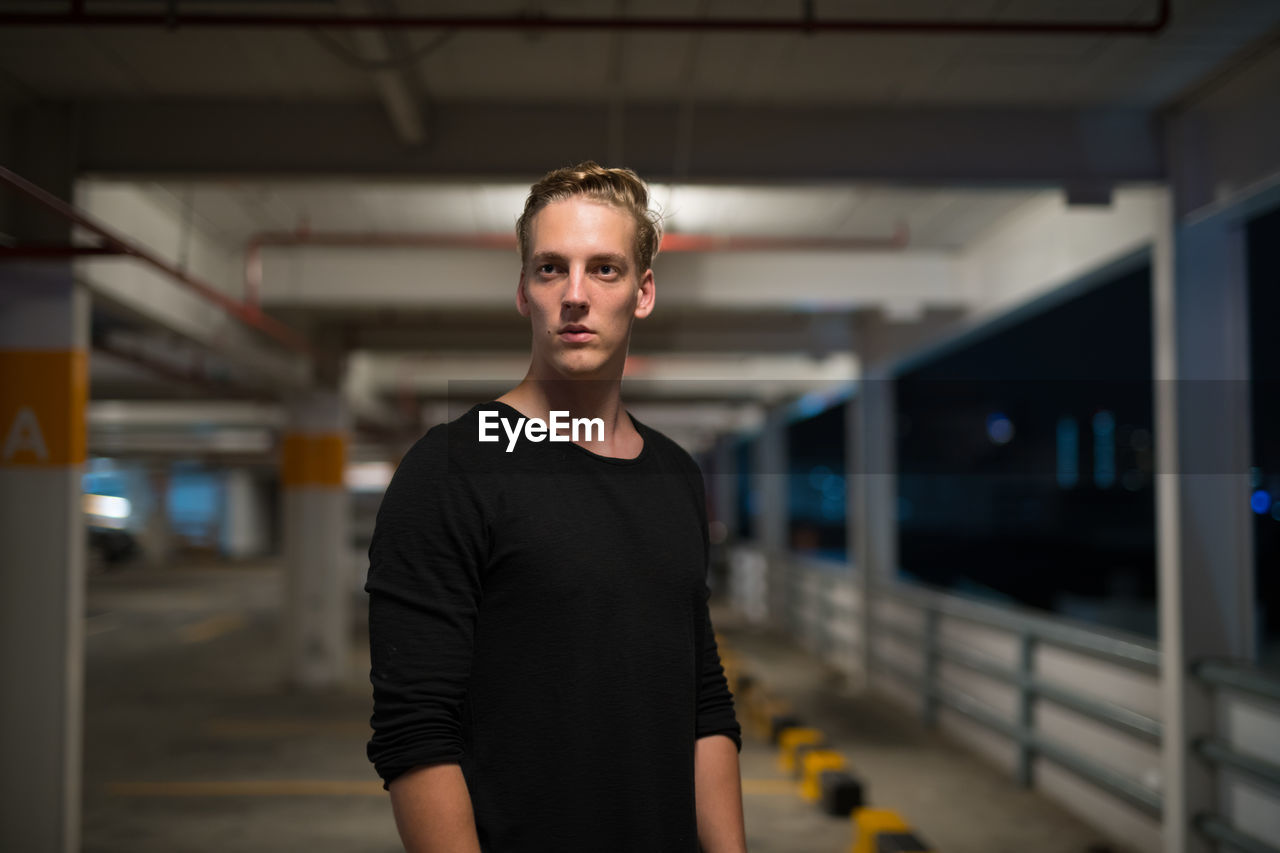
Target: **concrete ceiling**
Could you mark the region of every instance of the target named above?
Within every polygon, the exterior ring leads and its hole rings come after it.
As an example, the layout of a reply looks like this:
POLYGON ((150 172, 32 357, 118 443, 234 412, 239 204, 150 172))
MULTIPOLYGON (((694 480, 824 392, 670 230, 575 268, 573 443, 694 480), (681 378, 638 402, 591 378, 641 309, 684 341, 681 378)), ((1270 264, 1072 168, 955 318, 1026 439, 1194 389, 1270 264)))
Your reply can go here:
MULTIPOLYGON (((904 232, 907 250, 949 258, 1036 205, 1047 187, 1106 196, 1118 184, 1161 181, 1167 174, 1160 116, 1280 24, 1276 0, 1172 0, 1170 19, 1157 35, 666 31, 421 29, 395 32, 239 27, 0 27, 0 105, 16 119, 0 130, 0 161, 27 136, 61 142, 82 179, 137 187, 168 223, 157 231, 183 240, 189 222, 207 237, 206 253, 223 254, 217 286, 239 297, 243 248, 265 231, 409 232, 464 235, 509 234, 529 182, 547 168, 587 157, 632 165, 654 182, 654 197, 672 233, 793 239, 883 239, 904 232)), ((864 317, 892 309, 886 298, 904 288, 897 278, 884 298, 801 312, 695 302, 649 324, 636 352, 652 358, 687 352, 732 358, 748 350, 780 359, 821 356, 847 348, 864 317)), ((406 353, 510 354, 520 324, 510 311, 441 302, 406 308, 375 303, 337 307, 296 301, 268 304, 268 311, 311 335, 398 365, 406 353)), ((771 18, 794 23, 804 4, 751 0, 299 0, 289 3, 206 0, 179 4, 184 13, 610 17, 771 18)), ((95 339, 106 348, 94 361, 94 393, 119 397, 234 396, 246 369, 234 345, 201 358, 188 344, 138 342, 131 315, 103 299, 95 339)), ((1161 0, 815 0, 814 17, 971 22, 1145 23, 1157 17, 1161 0)), ((903 327, 943 328, 963 314, 963 300, 920 301, 920 317, 893 319, 903 327)), ((92 10, 161 13, 165 3, 94 0, 92 10)), ((63 10, 60 4, 11 0, 0 12, 63 10)), ((185 264, 185 243, 151 247, 185 264)))
MULTIPOLYGON (((930 105, 1161 105, 1200 79, 1238 47, 1276 21, 1276 4, 1267 0, 1175 0, 1169 25, 1158 39, 1143 36, 752 32, 429 30, 396 33, 394 40, 376 48, 350 32, 295 29, 165 27, 67 28, 10 27, 0 32, 0 97, 9 100, 163 98, 354 101, 379 97, 371 60, 399 74, 428 100, 616 100, 678 102, 693 99, 749 104, 930 105)), ((390 8, 403 15, 496 15, 798 18, 802 4, 754 0, 651 0, 643 4, 611 0, 399 0, 394 4, 311 2, 245 4, 225 2, 183 3, 184 11, 334 13, 390 8)), ((1134 23, 1155 18, 1159 0, 825 0, 814 5, 818 18, 1134 23)), ((163 4, 97 2, 94 11, 153 11, 163 4)), ((55 4, 19 2, 4 5, 47 12, 55 4)))

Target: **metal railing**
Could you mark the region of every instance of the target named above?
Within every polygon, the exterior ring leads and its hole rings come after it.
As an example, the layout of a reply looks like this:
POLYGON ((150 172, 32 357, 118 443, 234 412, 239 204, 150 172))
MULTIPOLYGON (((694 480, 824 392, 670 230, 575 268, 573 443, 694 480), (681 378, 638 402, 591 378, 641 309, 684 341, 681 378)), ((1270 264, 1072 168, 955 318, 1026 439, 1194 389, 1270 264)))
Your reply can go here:
POLYGON ((1021 785, 1030 787, 1035 758, 1044 758, 1158 819, 1162 811, 1162 795, 1157 791, 1036 731, 1034 710, 1038 701, 1048 701, 1145 742, 1159 745, 1163 731, 1161 720, 1043 679, 1035 671, 1036 649, 1042 645, 1054 646, 1151 675, 1158 675, 1159 651, 1151 645, 955 597, 891 584, 878 584, 873 591, 876 597, 909 605, 924 613, 924 630, 914 630, 877 619, 872 622, 872 637, 891 637, 921 650, 923 665, 919 676, 873 650, 873 667, 911 685, 920 694, 922 715, 929 726, 936 723, 939 709, 944 707, 1014 741, 1018 748, 1016 778, 1021 785), (986 655, 949 646, 941 642, 940 627, 943 617, 999 630, 1017 639, 1017 664, 1012 666, 986 655), (1016 719, 1011 720, 955 686, 940 684, 939 673, 942 663, 955 665, 1014 688, 1018 695, 1016 719))
MULTIPOLYGON (((1280 704, 1280 680, 1248 666, 1222 661, 1204 661, 1193 667, 1192 673, 1205 685, 1216 690, 1227 689, 1280 704)), ((1224 740, 1216 737, 1201 737, 1193 743, 1193 750, 1214 768, 1229 768, 1253 784, 1258 784, 1280 793, 1280 765, 1259 757, 1240 752, 1224 740)), ((1195 816, 1194 825, 1208 840, 1244 853, 1280 853, 1280 848, 1242 831, 1220 815, 1204 812, 1195 816)))
MULTIPOLYGON (((885 621, 880 609, 863 600, 856 609, 871 617, 872 668, 909 685, 919 696, 922 717, 933 726, 943 707, 1011 740, 1018 747, 1017 780, 1024 786, 1031 785, 1034 760, 1045 759, 1158 820, 1163 814, 1163 795, 1154 789, 1036 730, 1035 711, 1038 702, 1049 702, 1147 744, 1161 745, 1165 726, 1158 718, 1049 680, 1036 673, 1036 652, 1041 646, 1055 647, 1158 678, 1161 656, 1156 644, 1068 624, 1046 617, 903 584, 878 582, 871 589, 872 598, 907 606, 923 615, 920 629, 885 621), (1012 664, 990 655, 944 643, 941 628, 944 619, 1001 631, 1017 643, 1016 661, 1012 664), (943 684, 940 677, 943 664, 959 667, 1016 690, 1016 713, 1011 718, 953 684, 943 684), (883 637, 919 650, 922 664, 919 673, 878 652, 883 637)), ((832 568, 800 559, 770 564, 767 574, 771 590, 769 597, 784 626, 794 634, 814 628, 800 625, 804 614, 819 617, 816 638, 819 651, 830 652, 834 646, 827 623, 842 611, 830 601, 827 577, 816 605, 805 609, 800 576, 820 571, 825 576, 832 568)), ((1214 768, 1227 768, 1248 781, 1280 794, 1280 764, 1239 751, 1222 738, 1208 736, 1191 743, 1192 750, 1214 768)), ((1192 668, 1194 676, 1208 688, 1227 689, 1280 704, 1280 679, 1232 662, 1205 661, 1192 668)), ((1280 847, 1246 833, 1221 815, 1206 812, 1196 815, 1192 824, 1205 838, 1226 849, 1250 853, 1280 853, 1280 847)))

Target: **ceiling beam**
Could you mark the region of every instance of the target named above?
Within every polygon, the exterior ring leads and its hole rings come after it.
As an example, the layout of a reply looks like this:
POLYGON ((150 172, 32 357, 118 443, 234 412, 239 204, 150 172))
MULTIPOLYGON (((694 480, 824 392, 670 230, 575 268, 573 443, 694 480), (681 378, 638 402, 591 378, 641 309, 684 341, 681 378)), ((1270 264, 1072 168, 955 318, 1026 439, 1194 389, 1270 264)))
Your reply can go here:
MULTIPOLYGON (((604 156, 608 149, 607 104, 441 102, 434 110, 430 145, 408 149, 387 125, 376 102, 345 104, 136 99, 82 104, 80 162, 84 173, 130 177, 170 175, 310 176, 325 175, 528 180, 557 165, 604 156)), ((1090 185, 1163 179, 1166 169, 1157 118, 1141 109, 865 108, 699 103, 696 129, 684 170, 687 180, 714 182, 829 182, 835 180, 879 180, 911 183, 977 185, 1090 185)), ((629 102, 623 119, 629 165, 653 182, 670 179, 677 160, 678 106, 629 102)))
MULTIPOLYGON (((741 353, 797 353, 820 355, 857 348, 857 322, 864 316, 882 316, 878 309, 826 312, 747 311, 700 309, 695 312, 656 312, 634 326, 630 352, 634 355, 741 353)), ((299 327, 323 331, 326 338, 339 342, 348 350, 412 353, 416 356, 462 353, 508 354, 528 356, 530 327, 513 309, 492 311, 392 310, 384 311, 288 309, 277 312, 299 327)), ((904 327, 959 322, 965 313, 960 309, 926 307, 919 318, 889 324, 904 327)))

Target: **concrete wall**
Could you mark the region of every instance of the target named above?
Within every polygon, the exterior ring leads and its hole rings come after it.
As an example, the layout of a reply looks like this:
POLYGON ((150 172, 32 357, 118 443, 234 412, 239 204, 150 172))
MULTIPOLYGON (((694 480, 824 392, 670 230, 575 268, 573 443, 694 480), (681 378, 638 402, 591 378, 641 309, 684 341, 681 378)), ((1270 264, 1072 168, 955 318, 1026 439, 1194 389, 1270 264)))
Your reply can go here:
POLYGON ((1110 206, 1070 206, 1063 191, 1046 191, 1008 215, 963 252, 958 263, 958 275, 966 301, 973 306, 972 321, 981 322, 1061 286, 1151 244, 1162 223, 1167 189, 1151 186, 1136 186, 1116 189, 1110 206))

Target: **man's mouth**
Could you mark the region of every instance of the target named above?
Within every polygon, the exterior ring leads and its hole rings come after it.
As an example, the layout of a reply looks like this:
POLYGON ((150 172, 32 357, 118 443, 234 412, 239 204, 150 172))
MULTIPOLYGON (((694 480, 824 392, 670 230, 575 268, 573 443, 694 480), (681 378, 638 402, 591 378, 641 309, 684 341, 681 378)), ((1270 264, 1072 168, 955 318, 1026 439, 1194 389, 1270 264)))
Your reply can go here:
POLYGON ((562 340, 572 343, 586 342, 595 336, 595 332, 585 325, 577 324, 567 324, 559 329, 557 334, 562 340))

